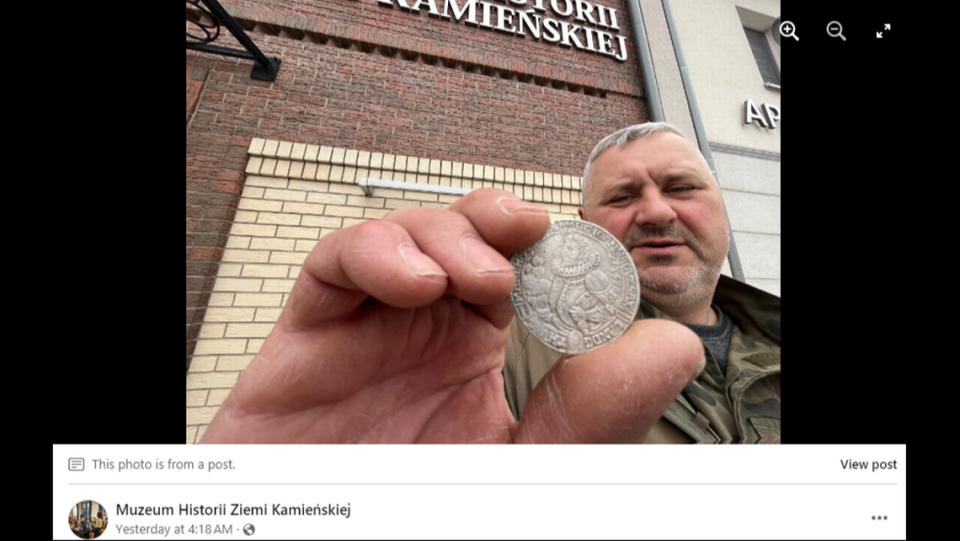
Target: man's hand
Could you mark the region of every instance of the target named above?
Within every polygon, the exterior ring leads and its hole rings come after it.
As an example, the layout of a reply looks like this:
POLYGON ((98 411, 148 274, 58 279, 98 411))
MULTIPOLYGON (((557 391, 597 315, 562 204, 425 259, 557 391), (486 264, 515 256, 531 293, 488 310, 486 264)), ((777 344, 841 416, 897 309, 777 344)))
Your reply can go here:
POLYGON ((501 373, 509 324, 514 314, 508 297, 516 281, 508 256, 539 241, 550 225, 546 210, 500 190, 485 189, 472 192, 445 210, 422 208, 394 211, 377 222, 368 222, 325 235, 306 259, 284 309, 273 330, 205 432, 203 443, 466 442, 472 443, 640 441, 683 387, 702 369, 703 347, 692 332, 679 324, 655 320, 636 321, 624 336, 603 348, 559 362, 532 393, 520 422, 514 421, 506 403, 501 373))

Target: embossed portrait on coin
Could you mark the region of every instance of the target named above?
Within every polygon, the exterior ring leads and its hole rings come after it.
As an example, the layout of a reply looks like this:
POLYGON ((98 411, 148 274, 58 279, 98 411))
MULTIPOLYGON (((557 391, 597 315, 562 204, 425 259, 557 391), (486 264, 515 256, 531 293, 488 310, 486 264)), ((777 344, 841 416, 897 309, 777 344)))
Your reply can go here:
POLYGON ((566 331, 594 332, 604 321, 603 309, 613 314, 618 300, 619 289, 600 267, 601 254, 589 245, 587 239, 575 232, 562 237, 564 241, 561 255, 552 261, 555 276, 548 303, 555 308, 560 321, 555 323, 566 331))
POLYGON ((544 238, 533 246, 514 255, 512 260, 517 278, 517 285, 511 297, 518 315, 532 333, 550 347, 569 354, 578 354, 609 342, 621 334, 633 319, 639 299, 637 281, 632 261, 620 243, 601 228, 586 222, 561 220, 553 223, 544 238))

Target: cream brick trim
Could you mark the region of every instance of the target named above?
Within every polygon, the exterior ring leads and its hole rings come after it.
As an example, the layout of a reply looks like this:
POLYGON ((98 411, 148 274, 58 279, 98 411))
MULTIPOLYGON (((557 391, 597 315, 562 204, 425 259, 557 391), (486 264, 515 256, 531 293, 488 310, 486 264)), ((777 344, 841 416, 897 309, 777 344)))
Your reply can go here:
POLYGON ((530 171, 479 164, 370 152, 361 150, 303 144, 253 138, 248 149, 249 160, 245 173, 262 178, 290 179, 347 184, 357 184, 360 178, 366 177, 430 185, 472 188, 481 187, 494 187, 525 194, 524 199, 534 202, 576 205, 580 205, 581 177, 538 171, 530 171), (542 188, 528 192, 522 186, 542 188))

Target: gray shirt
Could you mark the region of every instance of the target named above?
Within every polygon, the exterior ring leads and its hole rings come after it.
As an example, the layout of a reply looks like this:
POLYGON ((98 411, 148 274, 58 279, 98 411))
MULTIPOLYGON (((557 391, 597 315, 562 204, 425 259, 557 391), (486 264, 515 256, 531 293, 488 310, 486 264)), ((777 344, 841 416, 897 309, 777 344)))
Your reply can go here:
POLYGON ((689 328, 699 337, 708 348, 715 358, 723 374, 726 375, 728 356, 733 328, 732 320, 714 303, 712 307, 718 316, 718 322, 714 325, 685 325, 689 328))

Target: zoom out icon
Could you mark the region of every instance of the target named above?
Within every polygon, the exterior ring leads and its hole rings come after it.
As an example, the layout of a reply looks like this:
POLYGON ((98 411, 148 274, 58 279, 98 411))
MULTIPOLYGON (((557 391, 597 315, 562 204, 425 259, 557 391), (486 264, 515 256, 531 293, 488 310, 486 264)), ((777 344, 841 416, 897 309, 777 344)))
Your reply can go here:
POLYGON ((833 37, 839 37, 846 41, 846 39, 842 33, 842 26, 840 22, 836 21, 831 21, 827 26, 827 32, 828 36, 833 37))

